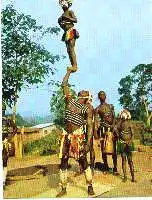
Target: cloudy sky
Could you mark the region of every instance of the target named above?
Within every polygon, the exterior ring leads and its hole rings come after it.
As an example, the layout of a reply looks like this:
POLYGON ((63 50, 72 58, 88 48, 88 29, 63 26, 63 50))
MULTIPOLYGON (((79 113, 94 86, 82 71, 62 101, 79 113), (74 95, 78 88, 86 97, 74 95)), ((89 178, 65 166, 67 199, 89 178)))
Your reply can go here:
MULTIPOLYGON (((96 107, 99 102, 97 98, 97 93, 101 90, 105 90, 108 102, 114 104, 116 112, 121 108, 118 101, 119 97, 117 89, 118 89, 120 79, 128 74, 131 69, 135 66, 142 63, 150 63, 152 58, 152 0, 104 0, 73 0, 73 4, 72 9, 77 17, 78 21, 76 27, 80 33, 80 37, 76 43, 76 49, 79 71, 73 74, 70 79, 70 83, 75 84, 75 88, 77 92, 82 89, 88 89, 93 93, 94 97, 93 103, 96 107)), ((57 0, 11 0, 14 2, 15 8, 25 14, 29 14, 37 20, 38 24, 41 24, 45 26, 56 26, 58 17, 61 15, 62 11, 57 0)), ((54 88, 46 86, 49 80, 48 77, 42 86, 38 89, 23 90, 18 101, 18 112, 24 115, 34 115, 39 114, 44 115, 49 113, 49 103, 52 91, 54 88)), ((60 35, 56 37, 46 39, 43 43, 49 51, 55 54, 66 54, 66 49, 64 44, 61 40, 62 30, 60 35)), ((55 80, 62 81, 64 75, 66 71, 66 67, 69 66, 68 56, 64 61, 54 64, 58 70, 54 77, 55 80)), ((10 1, 4 0, 3 7, 10 1)))

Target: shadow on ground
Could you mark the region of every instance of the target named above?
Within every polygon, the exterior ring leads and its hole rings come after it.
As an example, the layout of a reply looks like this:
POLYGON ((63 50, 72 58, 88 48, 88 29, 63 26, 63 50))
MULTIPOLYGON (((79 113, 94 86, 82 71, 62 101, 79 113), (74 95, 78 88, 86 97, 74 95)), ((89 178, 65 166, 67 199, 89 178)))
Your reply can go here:
POLYGON ((59 164, 49 164, 47 165, 37 165, 29 167, 24 168, 20 168, 13 170, 8 171, 8 176, 27 176, 32 175, 38 171, 39 169, 43 169, 43 173, 44 173, 43 175, 49 174, 53 174, 58 173, 59 168, 59 164))
MULTIPOLYGON (((8 172, 7 176, 9 177, 7 181, 7 186, 11 185, 22 179, 29 177, 28 180, 34 179, 38 179, 40 177, 36 176, 32 176, 35 175, 38 171, 40 176, 40 174, 44 176, 46 176, 47 174, 48 179, 48 183, 49 187, 53 187, 54 188, 58 186, 59 180, 59 171, 60 165, 58 164, 49 164, 47 165, 37 165, 29 167, 24 168, 20 168, 13 170, 8 171, 8 172), (14 176, 14 181, 13 179, 14 176), (12 181, 11 179, 12 177, 12 181)), ((71 165, 69 165, 68 168, 71 169, 71 165)), ((69 181, 71 182, 70 179, 69 181)))

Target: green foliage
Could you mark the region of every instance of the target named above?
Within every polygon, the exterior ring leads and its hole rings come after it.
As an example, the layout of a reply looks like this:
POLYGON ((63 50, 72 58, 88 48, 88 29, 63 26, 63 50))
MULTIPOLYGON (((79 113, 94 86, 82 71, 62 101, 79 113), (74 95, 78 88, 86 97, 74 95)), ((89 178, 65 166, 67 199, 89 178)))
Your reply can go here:
POLYGON ((148 146, 152 146, 152 128, 146 127, 144 131, 143 138, 143 144, 148 146))
MULTIPOLYGON (((66 106, 65 102, 65 98, 63 93, 63 89, 61 83, 57 82, 59 83, 55 83, 56 89, 53 93, 50 103, 50 108, 51 112, 53 115, 54 119, 54 123, 58 125, 63 126, 64 122, 65 110, 66 106)), ((71 93, 74 99, 76 99, 77 95, 75 91, 71 88, 71 93)), ((70 87, 72 87, 71 85, 70 87)))
POLYGON ((46 48, 37 41, 41 39, 47 34, 54 34, 52 33, 58 34, 60 29, 56 27, 51 28, 51 27, 46 28, 45 30, 43 26, 38 26, 36 20, 32 19, 30 15, 26 15, 15 10, 12 5, 8 5, 5 9, 2 10, 2 41, 1 39, 2 47, 2 61, 3 69, 2 74, 3 72, 2 83, 3 87, 2 90, 3 94, 3 98, 7 104, 11 107, 12 104, 16 95, 16 93, 20 92, 24 85, 28 87, 28 85, 42 83, 46 75, 53 74, 55 73, 55 69, 53 66, 54 63, 59 60, 59 56, 51 54, 46 48))
POLYGON ((17 114, 16 117, 16 124, 17 126, 21 126, 30 127, 36 125, 32 123, 31 123, 26 120, 19 114, 17 114))
POLYGON ((141 64, 137 66, 130 72, 130 74, 120 80, 119 85, 121 86, 118 88, 118 92, 120 96, 120 98, 119 100, 121 105, 125 106, 123 107, 128 107, 131 111, 132 109, 132 114, 134 119, 139 120, 145 121, 148 119, 150 112, 150 108, 149 106, 152 102, 151 96, 152 88, 152 64, 141 64))
POLYGON ((57 150, 59 146, 59 132, 57 130, 53 130, 52 133, 46 136, 41 138, 41 139, 27 143, 28 144, 25 144, 24 148, 24 152, 27 154, 31 154, 36 152, 37 153, 40 155, 49 155, 55 153, 57 153, 57 150))
POLYGON ((29 124, 33 124, 31 125, 33 126, 38 124, 49 123, 53 120, 52 119, 51 115, 46 115, 48 116, 36 116, 26 117, 25 119, 29 124))
POLYGON ((120 98, 119 100, 121 105, 124 105, 126 107, 131 104, 132 104, 133 100, 133 98, 131 94, 133 83, 133 78, 129 75, 127 76, 126 77, 121 79, 119 83, 121 87, 119 88, 118 89, 119 95, 120 93, 120 98))

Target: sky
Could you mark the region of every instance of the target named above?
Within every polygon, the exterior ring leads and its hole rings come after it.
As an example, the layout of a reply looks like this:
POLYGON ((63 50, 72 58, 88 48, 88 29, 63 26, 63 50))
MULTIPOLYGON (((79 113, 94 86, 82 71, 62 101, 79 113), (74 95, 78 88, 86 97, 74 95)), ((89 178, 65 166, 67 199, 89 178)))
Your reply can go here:
MULTIPOLYGON (((117 114, 121 108, 118 101, 119 97, 118 90, 120 79, 128 75, 132 68, 142 63, 147 64, 152 62, 152 0, 95 0, 73 0, 73 4, 71 8, 74 12, 78 20, 76 27, 80 34, 80 38, 76 42, 76 53, 79 70, 71 75, 69 82, 75 85, 75 89, 77 92, 83 89, 86 89, 91 91, 94 97, 93 102, 95 108, 99 103, 97 95, 100 90, 104 90, 107 95, 107 102, 114 105, 117 114)), ((17 112, 24 116, 43 115, 50 114, 50 110, 49 105, 52 92, 55 89, 47 84, 52 77, 48 77, 41 86, 37 89, 33 87, 27 90, 23 89, 19 96, 17 107, 17 112)), ((58 26, 57 21, 62 12, 57 0, 12 0, 16 9, 19 11, 30 15, 37 20, 38 24, 46 26, 58 26)), ((65 46, 61 39, 63 32, 62 30, 59 36, 48 37, 43 41, 43 45, 51 52, 62 55, 67 55, 65 46)), ((62 81, 63 77, 66 72, 66 68, 70 65, 68 55, 67 58, 55 64, 57 71, 54 77, 55 80, 62 81)), ((6 0, 3 3, 3 8, 10 0, 6 0)))

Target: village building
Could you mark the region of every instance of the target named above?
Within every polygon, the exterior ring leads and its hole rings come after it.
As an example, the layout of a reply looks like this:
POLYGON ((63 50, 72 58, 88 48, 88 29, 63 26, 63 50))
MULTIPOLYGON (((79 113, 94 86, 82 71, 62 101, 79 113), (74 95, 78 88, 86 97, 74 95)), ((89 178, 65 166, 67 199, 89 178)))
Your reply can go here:
MULTIPOLYGON (((25 144, 32 141, 37 140, 38 140, 43 137, 47 135, 51 134, 52 131, 58 128, 56 126, 54 123, 42 123, 44 124, 40 124, 30 127, 17 127, 17 134, 15 138, 16 138, 17 144, 20 141, 22 141, 22 144, 25 144)), ((14 138, 9 141, 9 150, 10 156, 14 156, 15 155, 15 151, 14 138)))

